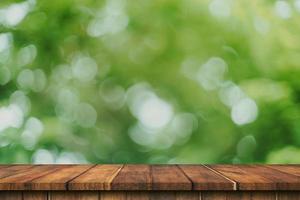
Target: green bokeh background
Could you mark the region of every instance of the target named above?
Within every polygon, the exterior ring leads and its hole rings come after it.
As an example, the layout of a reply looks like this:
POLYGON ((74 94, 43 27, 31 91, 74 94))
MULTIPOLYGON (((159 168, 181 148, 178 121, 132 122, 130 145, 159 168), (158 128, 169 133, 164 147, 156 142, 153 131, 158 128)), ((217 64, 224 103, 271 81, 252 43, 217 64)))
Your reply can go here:
POLYGON ((88 0, 39 0, 19 1, 1 0, 0 5, 0 163, 300 163, 300 1, 246 0, 143 0, 139 1, 111 0, 104 1, 88 0))

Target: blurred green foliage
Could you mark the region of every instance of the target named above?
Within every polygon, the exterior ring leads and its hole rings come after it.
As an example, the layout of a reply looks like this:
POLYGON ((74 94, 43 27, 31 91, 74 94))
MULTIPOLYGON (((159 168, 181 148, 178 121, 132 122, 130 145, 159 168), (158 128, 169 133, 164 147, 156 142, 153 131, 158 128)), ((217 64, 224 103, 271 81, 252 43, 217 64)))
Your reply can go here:
POLYGON ((300 151, 300 0, 290 1, 202 0, 143 0, 139 1, 113 0, 102 1, 88 0, 33 0, 21 1, 1 0, 0 5, 0 163, 213 163, 300 163, 300 151))

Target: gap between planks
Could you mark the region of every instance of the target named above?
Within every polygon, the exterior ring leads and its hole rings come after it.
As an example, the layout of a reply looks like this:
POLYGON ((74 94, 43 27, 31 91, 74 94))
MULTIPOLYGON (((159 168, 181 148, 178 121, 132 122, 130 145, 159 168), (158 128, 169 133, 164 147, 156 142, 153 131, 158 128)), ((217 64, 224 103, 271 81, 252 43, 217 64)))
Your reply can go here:
POLYGON ((1 179, 14 175, 22 173, 27 170, 32 168, 36 166, 40 166, 41 165, 36 165, 28 166, 28 167, 25 165, 13 165, 9 166, 6 166, 0 169, 14 168, 12 167, 21 166, 26 166, 22 169, 18 169, 14 172, 12 173, 14 174, 9 174, 5 176, 1 176, 0 180, 1 179))
POLYGON ((66 185, 66 190, 69 190, 69 182, 70 182, 76 178, 82 175, 93 168, 97 166, 97 164, 92 165, 90 168, 89 168, 85 170, 76 176, 69 180, 65 183, 66 185))
POLYGON ((124 164, 117 170, 116 171, 113 175, 112 175, 110 179, 109 178, 110 188, 113 186, 111 186, 114 179, 120 172, 124 167, 125 165, 124 164))
POLYGON ((208 166, 204 165, 201 166, 203 166, 210 170, 216 174, 223 177, 224 178, 228 180, 233 183, 233 188, 234 192, 236 190, 238 190, 238 186, 237 182, 234 181, 229 178, 220 172, 217 171, 213 169, 208 166))
MULTIPOLYGON (((231 183, 232 183, 233 190, 239 190, 243 188, 240 188, 239 181, 234 181, 230 178, 228 178, 227 174, 222 171, 219 171, 219 169, 215 169, 213 166, 207 165, 198 165, 205 168, 210 171, 214 174, 227 180, 231 183)), ((186 183, 191 184, 192 188, 188 190, 195 190, 193 186, 197 183, 193 181, 193 179, 179 166, 181 165, 173 165, 174 169, 177 169, 183 175, 180 175, 186 179, 186 183)), ((126 165, 119 165, 113 173, 107 180, 106 184, 111 188, 112 184, 115 179, 122 171, 126 165)), ((277 169, 271 166, 266 165, 252 165, 255 169, 255 166, 259 168, 271 169, 275 171, 275 175, 277 172, 281 174, 291 176, 300 177, 299 175, 296 175, 286 171, 277 169)), ((70 190, 69 185, 70 182, 78 177, 87 173, 98 165, 91 165, 86 169, 75 176, 75 177, 71 178, 65 182, 66 190, 70 190)), ((155 181, 154 178, 153 174, 153 170, 155 165, 148 165, 150 170, 146 174, 150 173, 150 190, 153 190, 153 185, 155 181)), ((13 175, 21 174, 22 172, 27 171, 26 169, 38 168, 41 165, 36 165, 34 166, 30 166, 22 168, 13 172, 13 175)), ((37 176, 30 180, 28 181, 32 181, 46 175, 53 173, 57 171, 61 168, 57 168, 52 171, 50 171, 41 176, 37 176)), ((2 166, 1 169, 7 169, 10 167, 2 166)), ((273 182, 277 184, 278 180, 277 179, 273 182)), ((290 184, 296 183, 297 184, 299 183, 294 180, 295 181, 290 184)), ((67 167, 68 166, 62 166, 63 169, 67 167)), ((13 167, 17 165, 15 165, 10 166, 13 167)), ((1 178, 4 178, 8 176, 5 176, 1 178)), ((290 182, 287 182, 288 185, 290 182)), ((296 166, 296 167, 300 167, 300 166, 296 166)), ((7 175, 10 176, 12 175, 7 175)), ((253 190, 255 189, 250 189, 253 190)))
MULTIPOLYGON (((79 177, 87 173, 94 168, 100 165, 94 164, 96 165, 92 165, 91 167, 77 175, 78 176, 74 177, 66 182, 65 184, 66 186, 66 190, 70 191, 70 182, 79 177)), ((119 175, 122 170, 126 165, 123 164, 116 170, 108 180, 106 183, 110 185, 108 187, 111 189, 114 179, 119 175)), ((229 181, 233 183, 233 190, 237 190, 237 185, 235 181, 233 181, 224 175, 217 171, 207 166, 203 165, 201 165, 209 170, 213 173, 224 178, 229 181)), ((183 170, 179 165, 172 165, 181 172, 184 177, 188 180, 191 185, 191 187, 190 191, 193 191, 194 189, 194 184, 195 184, 192 180, 183 170)), ((153 179, 154 181, 153 174, 153 165, 149 165, 150 171, 150 190, 153 190, 153 179)), ((56 171, 59 169, 55 170, 56 171)), ((53 172, 48 172, 51 173, 53 172)), ((38 176, 37 178, 39 178, 38 176)))
POLYGON ((300 177, 299 175, 297 175, 284 171, 279 169, 275 167, 273 167, 269 165, 260 165, 258 166, 262 166, 272 170, 276 171, 280 173, 284 173, 285 174, 294 176, 299 177, 300 177))
MULTIPOLYGON (((175 165, 183 174, 191 183, 191 190, 195 189, 194 188, 194 183, 191 179, 184 171, 181 167, 180 168, 178 164, 175 165)), ((201 194, 200 196, 200 200, 201 200, 201 194)))

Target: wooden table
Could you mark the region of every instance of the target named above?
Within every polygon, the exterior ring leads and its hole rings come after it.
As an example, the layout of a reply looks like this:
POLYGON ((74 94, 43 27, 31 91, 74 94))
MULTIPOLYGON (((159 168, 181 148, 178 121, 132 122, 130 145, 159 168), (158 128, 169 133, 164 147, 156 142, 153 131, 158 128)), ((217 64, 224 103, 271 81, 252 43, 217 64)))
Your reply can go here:
POLYGON ((151 199, 158 200, 160 199, 165 200, 172 199, 181 200, 185 199, 198 200, 278 200, 300 200, 300 165, 0 165, 0 200, 109 200, 146 200, 151 199))

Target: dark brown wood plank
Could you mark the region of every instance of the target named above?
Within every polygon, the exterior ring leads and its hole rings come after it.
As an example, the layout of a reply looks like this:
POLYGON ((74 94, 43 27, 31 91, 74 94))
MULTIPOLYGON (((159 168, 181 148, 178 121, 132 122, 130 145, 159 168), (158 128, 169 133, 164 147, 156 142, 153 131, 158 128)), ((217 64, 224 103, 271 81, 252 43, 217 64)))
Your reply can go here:
POLYGON ((179 191, 181 192, 173 191, 102 191, 104 192, 100 192, 100 200, 151 200, 157 200, 161 199, 166 200, 170 199, 179 200, 187 200, 185 199, 192 200, 200 200, 200 196, 199 192, 191 191, 179 191))
POLYGON ((181 192, 173 191, 101 191, 100 194, 100 200, 161 200, 191 200, 200 200, 200 196, 199 192, 191 191, 179 191, 181 192))
POLYGON ((173 165, 153 165, 151 166, 152 184, 152 189, 155 190, 191 190, 192 188, 192 183, 177 166, 173 165))
POLYGON ((67 190, 67 182, 68 182, 92 168, 95 165, 69 165, 65 167, 64 167, 40 177, 26 183, 26 188, 30 188, 32 190, 67 190))
POLYGON ((267 167, 271 167, 270 168, 278 170, 282 172, 287 173, 300 177, 300 165, 267 165, 267 167))
POLYGON ((254 192, 250 192, 251 194, 251 200, 277 200, 277 196, 276 191, 268 192, 252 191, 254 192))
POLYGON ((298 191, 281 191, 277 193, 277 200, 299 200, 300 198, 300 192, 298 191))
POLYGON ((232 192, 226 191, 214 191, 216 192, 210 191, 206 191, 201 193, 201 200, 276 200, 276 192, 262 192, 258 191, 254 192, 246 191, 245 192, 237 191, 232 192))
POLYGON ((121 169, 123 165, 97 165, 83 174, 68 183, 68 186, 69 190, 111 190, 111 183, 116 175, 118 174, 121 169))
POLYGON ((214 165, 209 167, 224 175, 230 179, 235 181, 239 190, 300 190, 300 181, 299 177, 284 173, 264 166, 258 165, 214 165))
POLYGON ((126 200, 126 192, 112 191, 101 191, 99 195, 100 195, 100 196, 99 200, 126 200))
POLYGON ((52 172, 60 168, 65 167, 62 165, 59 166, 55 165, 44 165, 40 166, 35 166, 31 168, 25 169, 27 170, 22 171, 22 173, 13 174, 11 175, 0 179, 0 190, 24 190, 29 189, 30 191, 30 186, 28 189, 26 186, 26 182, 29 182, 34 179, 40 177, 44 175, 52 172))
POLYGON ((24 191, 23 194, 23 200, 47 200, 48 198, 48 193, 43 191, 24 191))
POLYGON ((120 171, 117 176, 113 179, 111 186, 112 191, 113 190, 150 190, 151 188, 151 170, 149 165, 125 165, 120 171))
POLYGON ((12 165, 8 165, 0 164, 0 169, 6 168, 11 166, 12 165))
POLYGON ((150 193, 147 191, 134 191, 130 192, 131 191, 127 192, 126 193, 126 200, 150 200, 150 193))
POLYGON ((9 191, 0 191, 0 200, 22 200, 22 192, 18 192, 14 191, 15 192, 9 191))
POLYGON ((0 178, 1 178, 13 175, 18 173, 22 173, 23 171, 27 171, 28 169, 34 167, 31 165, 11 165, 9 166, 3 166, 0 170, 0 178))
POLYGON ((179 165, 179 167, 192 182, 193 184, 193 190, 235 190, 236 188, 236 184, 234 181, 227 179, 206 167, 201 165, 179 165))
POLYGON ((199 192, 193 191, 179 191, 181 192, 176 192, 176 200, 201 200, 201 197, 199 192))
POLYGON ((54 192, 56 191, 50 191, 49 194, 49 199, 47 200, 99 200, 99 193, 96 191, 60 191, 54 192))
POLYGON ((150 200, 176 200, 176 191, 152 191, 150 195, 150 200))

